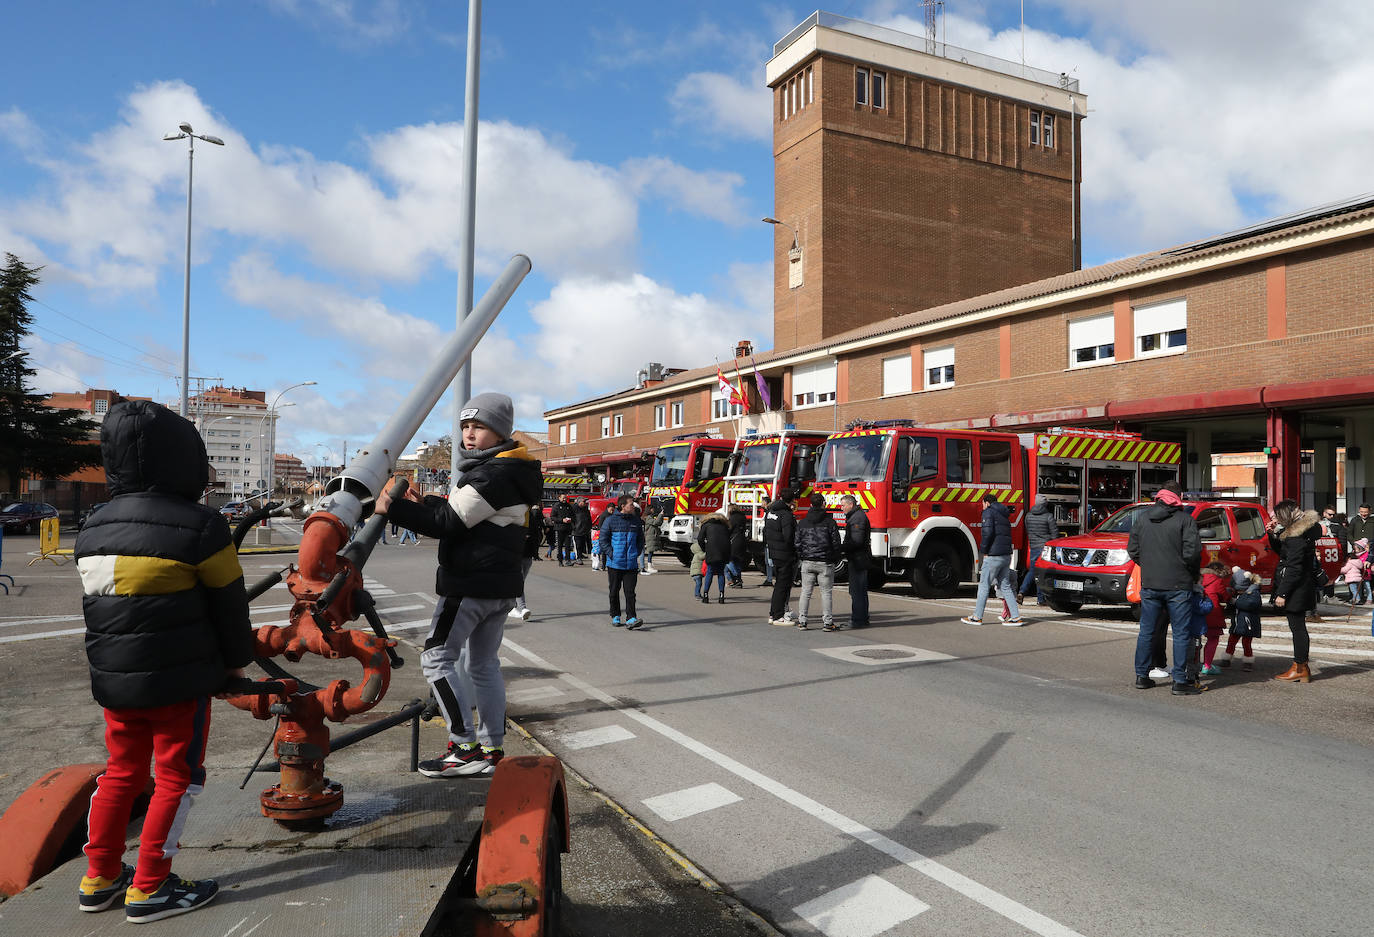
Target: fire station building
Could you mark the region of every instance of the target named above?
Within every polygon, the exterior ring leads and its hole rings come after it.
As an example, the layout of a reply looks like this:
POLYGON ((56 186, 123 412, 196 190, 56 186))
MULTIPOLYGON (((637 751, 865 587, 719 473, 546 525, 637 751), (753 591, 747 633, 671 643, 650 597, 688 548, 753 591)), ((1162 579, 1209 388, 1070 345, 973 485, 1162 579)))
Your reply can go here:
POLYGON ((1187 488, 1212 488, 1214 462, 1231 453, 1265 452, 1253 484, 1265 496, 1348 508, 1374 498, 1374 381, 1364 344, 1374 339, 1374 195, 1317 208, 1206 239, 1084 269, 1079 265, 1079 153, 1087 102, 1073 80, 841 17, 815 13, 777 44, 765 74, 774 94, 775 230, 774 348, 761 352, 739 346, 751 405, 743 414, 718 391, 715 365, 680 371, 649 365, 628 390, 548 410, 547 468, 630 470, 638 457, 681 433, 780 429, 839 431, 852 421, 906 417, 933 426, 1029 431, 1057 426, 1126 430, 1184 444, 1187 488), (758 394, 747 355, 754 351, 769 405, 758 394))

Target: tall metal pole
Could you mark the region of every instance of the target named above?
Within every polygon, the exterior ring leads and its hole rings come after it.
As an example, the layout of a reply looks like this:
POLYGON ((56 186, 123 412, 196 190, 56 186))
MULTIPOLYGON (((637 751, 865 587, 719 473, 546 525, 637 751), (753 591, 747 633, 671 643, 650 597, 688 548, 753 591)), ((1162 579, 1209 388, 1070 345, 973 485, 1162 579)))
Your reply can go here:
MULTIPOLYGON (((461 328, 473 305, 476 170, 480 56, 481 0, 469 0, 464 121, 460 200, 460 232, 462 239, 459 262, 457 309, 457 326, 461 328)), ((461 408, 471 396, 471 378, 470 359, 466 359, 459 370, 453 388, 453 423, 451 441, 451 479, 457 480, 461 430, 461 408)))
POLYGON ((181 367, 180 415, 184 418, 188 418, 189 346, 189 299, 191 268, 192 196, 193 176, 194 136, 188 133, 188 175, 187 198, 186 241, 183 304, 183 341, 181 367))

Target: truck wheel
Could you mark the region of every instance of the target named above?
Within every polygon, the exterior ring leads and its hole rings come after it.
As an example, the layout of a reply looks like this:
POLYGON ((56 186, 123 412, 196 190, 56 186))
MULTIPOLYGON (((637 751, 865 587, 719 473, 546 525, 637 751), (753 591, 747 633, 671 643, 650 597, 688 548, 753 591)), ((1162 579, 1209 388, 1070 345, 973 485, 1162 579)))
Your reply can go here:
POLYGON ((1078 612, 1082 607, 1083 603, 1083 599, 1063 598, 1052 592, 1050 593, 1048 601, 1051 608, 1055 611, 1063 613, 1074 614, 1078 612))
POLYGON ((955 596, 959 583, 958 558, 953 546, 938 542, 925 545, 920 549, 911 569, 911 576, 913 588, 918 596, 924 598, 947 598, 955 596))

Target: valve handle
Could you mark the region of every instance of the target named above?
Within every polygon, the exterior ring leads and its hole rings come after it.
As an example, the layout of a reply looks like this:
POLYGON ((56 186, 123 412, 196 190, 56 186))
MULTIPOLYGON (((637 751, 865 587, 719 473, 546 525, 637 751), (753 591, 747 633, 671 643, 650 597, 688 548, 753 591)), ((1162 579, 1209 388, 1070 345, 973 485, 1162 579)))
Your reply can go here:
POLYGON ((293 695, 298 689, 296 682, 292 680, 257 680, 247 677, 227 679, 221 692, 231 695, 293 695))

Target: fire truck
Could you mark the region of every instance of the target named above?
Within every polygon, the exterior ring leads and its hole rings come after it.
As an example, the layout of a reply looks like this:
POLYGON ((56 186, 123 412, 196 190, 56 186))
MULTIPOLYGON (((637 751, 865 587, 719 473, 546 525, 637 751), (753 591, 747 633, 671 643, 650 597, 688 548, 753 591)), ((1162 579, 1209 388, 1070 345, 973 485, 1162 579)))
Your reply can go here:
POLYGON ((542 502, 543 512, 547 516, 553 505, 561 495, 568 494, 572 500, 583 496, 587 499, 593 525, 597 523, 601 515, 609 504, 614 504, 614 497, 609 498, 598 488, 594 479, 587 474, 572 474, 544 473, 543 478, 543 491, 542 502))
POLYGON ((658 448, 653 464, 648 492, 650 508, 658 508, 664 517, 663 535, 668 544, 663 548, 675 553, 684 566, 690 562, 690 547, 696 536, 699 519, 707 514, 720 510, 724 502, 725 475, 738 442, 706 433, 680 435, 658 448))
POLYGON ((1013 567, 1024 568, 1027 544, 1023 518, 1036 495, 1045 494, 1053 505, 1062 530, 1075 533, 1125 505, 1152 496, 1165 482, 1178 479, 1181 451, 1178 443, 1148 441, 1133 433, 1058 428, 1034 434, 924 428, 906 419, 857 424, 827 439, 816 469, 815 490, 825 495, 828 507, 838 508, 841 496, 851 493, 870 518, 875 563, 869 579, 873 588, 890 579, 907 579, 919 596, 933 598, 954 596, 959 584, 975 578, 981 530, 982 498, 989 492, 1009 507, 1014 546, 1013 567))
POLYGON ((825 433, 809 433, 788 429, 778 433, 747 436, 740 441, 725 479, 725 503, 728 508, 739 507, 749 520, 750 552, 755 568, 763 568, 763 522, 767 505, 778 497, 782 490, 792 486, 798 490, 800 499, 810 498, 815 472, 815 466, 826 438, 825 433))

